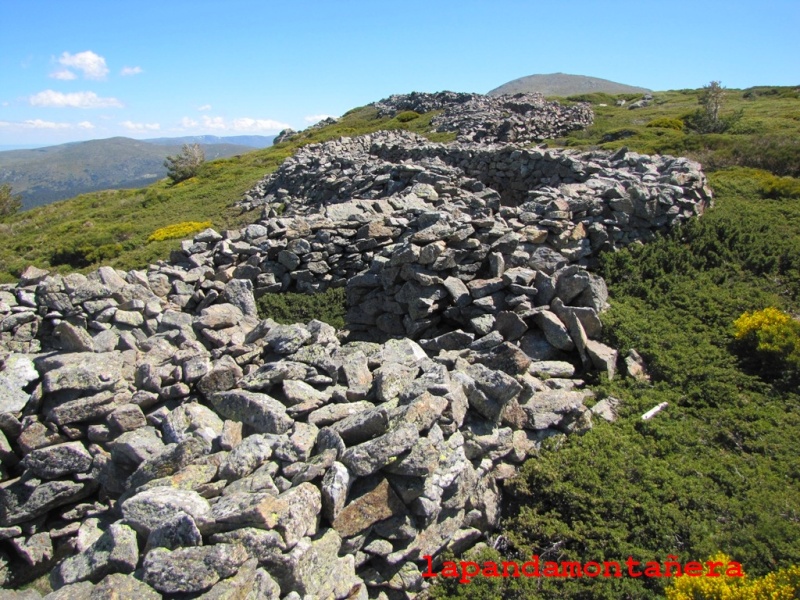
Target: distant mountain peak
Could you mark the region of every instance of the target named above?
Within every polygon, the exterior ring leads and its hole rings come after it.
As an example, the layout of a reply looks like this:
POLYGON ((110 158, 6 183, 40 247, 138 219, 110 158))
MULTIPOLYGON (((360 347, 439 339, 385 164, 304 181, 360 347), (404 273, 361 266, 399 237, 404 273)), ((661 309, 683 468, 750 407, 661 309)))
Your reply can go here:
POLYGON ((546 96, 557 96, 564 97, 574 95, 601 92, 612 94, 637 93, 646 93, 652 91, 646 88, 623 84, 604 79, 580 75, 565 74, 560 72, 551 74, 535 74, 519 78, 506 83, 488 92, 490 96, 507 94, 539 92, 546 96))

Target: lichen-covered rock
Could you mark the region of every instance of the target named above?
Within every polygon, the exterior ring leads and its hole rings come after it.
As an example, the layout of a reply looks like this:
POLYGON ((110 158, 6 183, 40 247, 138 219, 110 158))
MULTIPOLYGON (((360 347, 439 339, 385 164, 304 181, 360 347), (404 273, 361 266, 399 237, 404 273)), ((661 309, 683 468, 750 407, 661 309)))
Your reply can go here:
POLYGON ((108 528, 87 550, 60 563, 52 573, 50 577, 51 585, 56 589, 66 585, 83 581, 89 581, 96 582, 111 573, 132 573, 136 567, 139 557, 139 551, 136 539, 136 533, 130 528, 124 525, 115 523, 108 528))
POLYGON ((237 570, 247 559, 247 554, 243 546, 236 544, 216 544, 209 546, 177 549, 173 551, 163 548, 155 548, 146 555, 143 564, 143 580, 161 593, 169 594, 201 592, 210 588, 219 581, 235 574, 237 570))

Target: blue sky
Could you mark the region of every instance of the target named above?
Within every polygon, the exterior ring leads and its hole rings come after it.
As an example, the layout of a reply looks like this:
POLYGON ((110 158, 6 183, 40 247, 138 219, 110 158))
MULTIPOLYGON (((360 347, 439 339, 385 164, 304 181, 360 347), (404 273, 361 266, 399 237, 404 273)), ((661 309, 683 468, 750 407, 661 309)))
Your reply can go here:
POLYGON ((394 93, 444 90, 485 92, 515 78, 532 74, 560 72, 593 76, 658 90, 700 87, 714 79, 731 88, 800 84, 800 0, 596 0, 496 0, 424 1, 300 0, 276 2, 265 0, 0 0, 0 146, 43 145, 121 135, 137 138, 206 134, 225 135, 255 134, 270 135, 287 126, 300 130, 324 115, 336 115, 394 93))

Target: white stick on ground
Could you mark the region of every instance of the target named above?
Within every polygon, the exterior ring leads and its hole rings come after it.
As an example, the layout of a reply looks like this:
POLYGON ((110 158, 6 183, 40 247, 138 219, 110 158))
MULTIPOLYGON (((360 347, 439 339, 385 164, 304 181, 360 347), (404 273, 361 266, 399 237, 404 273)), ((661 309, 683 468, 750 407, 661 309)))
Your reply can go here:
POLYGON ((668 402, 662 402, 642 415, 641 420, 648 420, 668 406, 668 402))

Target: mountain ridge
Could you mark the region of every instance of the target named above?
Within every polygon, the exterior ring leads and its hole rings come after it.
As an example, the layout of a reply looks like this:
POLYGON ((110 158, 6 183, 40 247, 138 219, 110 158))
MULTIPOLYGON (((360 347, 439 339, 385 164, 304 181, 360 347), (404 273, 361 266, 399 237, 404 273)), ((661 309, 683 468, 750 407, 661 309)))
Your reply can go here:
POLYGON ((580 94, 602 92, 610 94, 647 93, 652 91, 646 88, 624 84, 600 78, 580 75, 575 75, 558 72, 550 74, 535 74, 518 78, 508 82, 489 91, 486 95, 493 96, 505 94, 528 93, 538 92, 546 96, 554 96, 565 97, 580 94))

